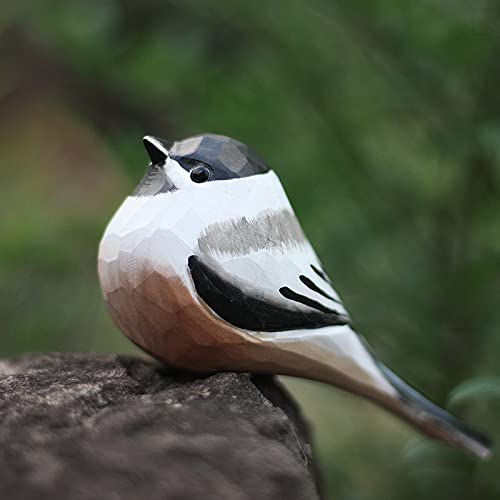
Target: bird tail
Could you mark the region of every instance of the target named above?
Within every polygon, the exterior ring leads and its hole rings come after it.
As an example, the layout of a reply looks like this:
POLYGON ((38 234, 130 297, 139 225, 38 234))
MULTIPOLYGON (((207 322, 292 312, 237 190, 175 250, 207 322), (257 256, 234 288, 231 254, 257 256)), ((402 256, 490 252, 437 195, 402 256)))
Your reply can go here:
POLYGON ((347 325, 343 325, 305 332, 299 331, 293 335, 279 336, 272 334, 269 338, 261 339, 272 343, 282 355, 299 354, 299 362, 290 362, 295 358, 283 357, 278 368, 281 374, 310 378, 331 384, 364 397, 402 418, 417 430, 432 438, 443 441, 483 459, 487 459, 491 454, 491 446, 488 438, 468 427, 458 419, 427 399, 400 378, 380 361, 371 350, 367 343, 347 325))
POLYGON ((481 459, 488 459, 491 455, 491 442, 487 437, 469 427, 458 419, 424 397, 377 359, 378 365, 385 378, 397 392, 397 398, 377 398, 380 404, 400 416, 416 429, 432 438, 444 441, 456 447, 463 449, 481 459))

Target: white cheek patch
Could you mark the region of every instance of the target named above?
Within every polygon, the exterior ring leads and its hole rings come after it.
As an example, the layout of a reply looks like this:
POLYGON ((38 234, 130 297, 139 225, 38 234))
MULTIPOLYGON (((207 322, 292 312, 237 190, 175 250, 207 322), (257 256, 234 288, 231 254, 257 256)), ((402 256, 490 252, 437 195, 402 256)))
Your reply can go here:
POLYGON ((175 188, 177 190, 183 190, 192 188, 193 181, 191 181, 189 173, 176 161, 169 157, 168 156, 163 167, 166 174, 168 178, 175 188))
MULTIPOLYGON (((135 286, 142 273, 146 273, 148 266, 165 274, 174 273, 182 279, 198 300, 190 279, 187 263, 189 256, 200 253, 199 239, 208 227, 219 224, 223 226, 227 220, 257 219, 268 206, 273 210, 285 210, 292 214, 291 207, 278 179, 273 171, 251 177, 198 184, 190 180, 189 173, 174 160, 167 158, 164 167, 169 179, 176 187, 176 191, 159 193, 153 196, 131 196, 127 198, 111 220, 101 241, 99 255, 99 270, 103 287, 109 292, 123 285, 135 286), (123 274, 130 274, 125 284, 123 274)), ((257 272, 263 278, 269 268, 265 263, 259 264, 259 259, 254 260, 254 265, 250 265, 254 256, 250 254, 245 266, 236 262, 228 267, 228 271, 234 271, 236 276, 254 278, 257 272)), ((268 288, 276 292, 274 285, 279 279, 273 269, 268 288)), ((230 247, 232 242, 223 231, 220 238, 230 247)))

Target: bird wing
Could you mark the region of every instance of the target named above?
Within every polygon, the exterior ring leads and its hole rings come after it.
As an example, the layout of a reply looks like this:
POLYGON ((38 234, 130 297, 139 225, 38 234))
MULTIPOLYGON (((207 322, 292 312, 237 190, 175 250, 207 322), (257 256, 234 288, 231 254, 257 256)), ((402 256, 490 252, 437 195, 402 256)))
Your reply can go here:
POLYGON ((272 332, 305 329, 312 329, 330 326, 350 324, 350 319, 339 297, 333 288, 329 279, 323 270, 310 244, 305 239, 298 244, 270 244, 262 245, 257 249, 248 248, 233 255, 229 252, 203 252, 189 257, 188 266, 198 295, 218 316, 235 326, 251 331, 272 332))

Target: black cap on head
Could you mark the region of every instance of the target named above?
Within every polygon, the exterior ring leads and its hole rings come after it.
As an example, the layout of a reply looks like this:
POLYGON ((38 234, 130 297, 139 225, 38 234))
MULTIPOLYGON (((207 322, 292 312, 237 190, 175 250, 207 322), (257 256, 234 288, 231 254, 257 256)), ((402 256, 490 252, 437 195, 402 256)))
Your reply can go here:
POLYGON ((173 142, 151 136, 144 136, 143 141, 151 162, 146 173, 132 194, 134 196, 153 196, 160 193, 175 192, 178 188, 168 176, 163 166, 167 158, 171 158, 179 163, 181 167, 189 173, 193 182, 200 183, 208 180, 213 181, 242 178, 265 173, 270 170, 258 155, 244 144, 240 142, 225 136, 210 134, 204 134, 187 138, 181 141, 173 142))
POLYGON ((210 134, 201 134, 174 143, 169 150, 169 156, 178 162, 185 169, 189 171, 195 164, 201 162, 210 166, 212 171, 212 180, 222 180, 247 177, 267 172, 269 169, 261 158, 245 144, 225 136, 210 134))

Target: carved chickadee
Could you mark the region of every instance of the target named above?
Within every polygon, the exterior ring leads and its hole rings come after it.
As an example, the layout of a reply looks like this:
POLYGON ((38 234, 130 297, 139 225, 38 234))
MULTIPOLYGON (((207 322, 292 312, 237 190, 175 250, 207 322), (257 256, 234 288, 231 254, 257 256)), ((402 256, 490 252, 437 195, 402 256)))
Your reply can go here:
POLYGON ((488 440, 419 394, 378 360, 361 337, 351 327, 348 313, 301 228, 278 177, 258 156, 242 143, 224 136, 206 134, 173 143, 147 135, 143 140, 151 161, 144 177, 111 220, 101 241, 99 252, 99 276, 104 297, 112 317, 125 335, 147 352, 170 365, 195 371, 231 370, 291 375, 326 382, 369 399, 396 414, 430 437, 442 440, 482 458, 490 454, 488 440))

